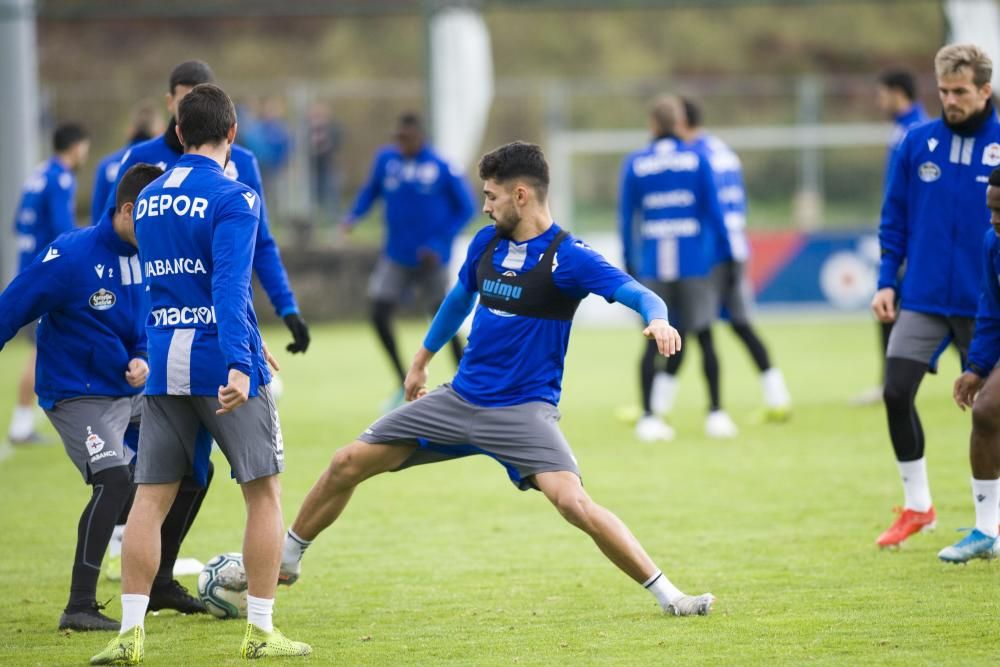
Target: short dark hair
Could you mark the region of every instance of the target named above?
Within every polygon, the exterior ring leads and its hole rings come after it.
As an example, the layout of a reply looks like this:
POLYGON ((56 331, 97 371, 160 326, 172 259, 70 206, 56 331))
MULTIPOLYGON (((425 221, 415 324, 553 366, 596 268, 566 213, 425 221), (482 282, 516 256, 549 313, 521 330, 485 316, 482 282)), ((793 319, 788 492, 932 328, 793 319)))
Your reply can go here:
POLYGON ((536 191, 540 199, 545 200, 549 184, 549 168, 542 150, 538 145, 520 141, 515 141, 504 145, 483 156, 479 162, 479 176, 483 181, 491 179, 499 183, 505 183, 513 179, 524 179, 529 181, 536 191))
POLYGON ((89 139, 89 134, 85 128, 80 124, 75 122, 66 122, 58 125, 53 134, 52 146, 56 153, 61 153, 67 151, 75 145, 81 142, 89 139))
POLYGON ((908 71, 901 69, 890 69, 882 73, 879 77, 879 83, 887 88, 900 91, 911 101, 915 100, 917 96, 916 82, 914 76, 908 71))
POLYGON ((399 129, 408 128, 413 128, 419 131, 423 131, 423 123, 420 115, 415 112, 409 111, 401 114, 397 120, 397 126, 399 129))
POLYGON ((196 147, 207 144, 218 144, 225 140, 230 130, 236 122, 236 114, 232 99, 219 87, 210 83, 196 85, 189 94, 182 98, 177 108, 177 124, 181 131, 185 148, 196 147))
POLYGON ((146 163, 137 163, 128 169, 122 177, 116 189, 115 204, 116 211, 120 211, 125 203, 134 203, 142 190, 152 182, 161 176, 164 172, 160 167, 146 163))
POLYGON ((988 184, 992 186, 1000 186, 1000 168, 996 168, 990 173, 988 184))
POLYGON ((177 85, 194 86, 201 84, 213 82, 215 78, 213 72, 206 62, 195 60, 191 60, 179 64, 172 70, 169 80, 169 92, 173 94, 177 85))
POLYGON ((691 129, 701 127, 702 123, 702 112, 700 106, 690 98, 686 97, 682 97, 681 100, 686 118, 687 124, 691 129))

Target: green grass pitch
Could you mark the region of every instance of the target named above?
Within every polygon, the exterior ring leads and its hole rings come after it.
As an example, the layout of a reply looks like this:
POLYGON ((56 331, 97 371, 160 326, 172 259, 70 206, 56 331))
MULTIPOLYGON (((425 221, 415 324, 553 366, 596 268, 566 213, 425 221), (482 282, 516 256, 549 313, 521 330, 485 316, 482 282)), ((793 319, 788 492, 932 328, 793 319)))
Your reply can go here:
MULTIPOLYGON (((753 423, 761 392, 745 351, 719 326, 725 404, 742 429, 738 441, 720 442, 703 438, 704 392, 697 349, 688 358, 674 422, 680 437, 672 444, 640 445, 614 411, 637 401, 636 365, 641 343, 636 329, 579 329, 574 332, 564 380, 563 427, 581 464, 587 490, 628 524, 669 577, 689 593, 713 592, 719 600, 709 618, 664 618, 649 595, 609 564, 585 536, 563 522, 539 493, 515 491, 497 464, 482 456, 383 476, 363 484, 343 518, 310 548, 299 584, 279 591, 275 621, 288 635, 314 645, 309 664, 375 665, 964 664, 995 663, 999 563, 948 566, 936 560, 937 550, 961 537, 954 529, 973 524, 967 457, 969 419, 949 401, 957 364, 950 352, 939 375, 925 380, 920 400, 939 526, 936 533, 916 535, 898 552, 879 552, 873 543, 902 497, 881 407, 849 408, 848 397, 872 385, 877 375, 876 326, 867 320, 803 319, 798 322, 764 319, 761 328, 796 400, 793 420, 783 425, 753 423)), ((55 627, 67 593, 76 522, 87 492, 59 445, 16 450, 0 463, 3 511, 0 515, 0 665, 79 665, 103 647, 108 634, 60 634, 55 627)), ((313 346, 304 358, 281 354, 286 392, 280 404, 287 455, 283 502, 287 523, 334 451, 366 427, 393 388, 387 365, 367 327, 346 325, 316 328, 313 346)), ((165 613, 147 618, 146 665, 236 665, 243 623, 165 613)), ((221 552, 241 550, 242 500, 220 457, 219 473, 181 554, 205 560, 221 552)), ((5 419, 26 348, 17 342, 0 354, 0 403, 5 419)), ((119 618, 118 586, 102 580, 98 594, 119 618)), ((432 383, 449 380, 452 364, 445 354, 432 367, 432 383)), ((421 339, 422 324, 403 327, 407 356, 421 339)), ((284 330, 267 331, 274 349, 284 348, 284 330)))

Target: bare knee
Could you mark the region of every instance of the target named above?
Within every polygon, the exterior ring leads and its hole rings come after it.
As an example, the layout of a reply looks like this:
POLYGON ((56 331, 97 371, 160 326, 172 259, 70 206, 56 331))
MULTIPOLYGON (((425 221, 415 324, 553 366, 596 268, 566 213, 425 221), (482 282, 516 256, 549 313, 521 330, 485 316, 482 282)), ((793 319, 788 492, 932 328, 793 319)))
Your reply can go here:
POLYGON ((365 471, 359 455, 357 442, 341 448, 334 454, 325 476, 329 482, 339 486, 353 486, 359 483, 364 479, 365 471))
POLYGON ((977 396, 972 410, 973 430, 981 434, 995 434, 1000 433, 1000 393, 984 390, 977 396))
POLYGON ((561 516, 573 525, 585 530, 591 525, 591 514, 594 506, 593 502, 581 487, 560 492, 552 501, 561 516))

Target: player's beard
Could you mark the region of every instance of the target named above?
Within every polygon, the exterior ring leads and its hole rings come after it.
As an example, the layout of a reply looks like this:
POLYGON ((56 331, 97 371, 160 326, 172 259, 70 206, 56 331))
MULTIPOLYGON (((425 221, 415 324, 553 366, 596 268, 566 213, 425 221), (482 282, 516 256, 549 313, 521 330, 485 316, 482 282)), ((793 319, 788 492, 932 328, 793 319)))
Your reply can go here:
POLYGON ((490 216, 494 219, 495 228, 499 237, 507 239, 511 238, 514 231, 520 222, 520 218, 514 212, 509 215, 505 215, 495 214, 495 216, 490 216))

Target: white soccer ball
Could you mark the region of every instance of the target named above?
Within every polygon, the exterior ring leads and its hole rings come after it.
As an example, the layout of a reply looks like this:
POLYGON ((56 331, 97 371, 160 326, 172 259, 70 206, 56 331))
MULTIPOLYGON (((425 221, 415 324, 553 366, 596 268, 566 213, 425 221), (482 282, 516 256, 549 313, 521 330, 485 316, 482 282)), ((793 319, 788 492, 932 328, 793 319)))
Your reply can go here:
POLYGON ((221 619, 247 617, 247 579, 241 553, 231 552, 219 555, 209 560, 198 577, 198 594, 210 614, 221 619))

